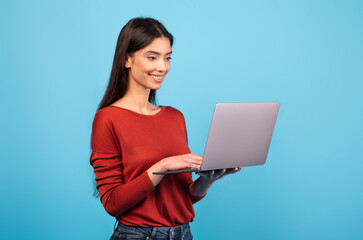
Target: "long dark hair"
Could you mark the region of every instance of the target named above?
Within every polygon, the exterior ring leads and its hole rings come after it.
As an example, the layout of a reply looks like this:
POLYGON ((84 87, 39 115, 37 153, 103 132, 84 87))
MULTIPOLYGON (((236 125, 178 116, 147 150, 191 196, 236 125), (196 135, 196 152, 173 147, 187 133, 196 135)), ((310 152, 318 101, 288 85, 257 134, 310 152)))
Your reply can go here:
MULTIPOLYGON (((124 96, 127 90, 129 81, 129 69, 125 67, 125 62, 128 56, 132 57, 135 52, 147 46, 156 38, 165 37, 170 40, 170 45, 173 46, 173 37, 160 22, 152 18, 137 17, 130 20, 122 29, 118 37, 113 63, 108 85, 103 98, 98 106, 97 111, 113 103, 124 96)), ((148 101, 156 105, 156 90, 151 89, 148 101)), ((98 198, 99 193, 97 188, 95 178, 93 178, 94 182, 94 196, 98 198)), ((91 150, 92 148, 92 134, 91 136, 91 150)))

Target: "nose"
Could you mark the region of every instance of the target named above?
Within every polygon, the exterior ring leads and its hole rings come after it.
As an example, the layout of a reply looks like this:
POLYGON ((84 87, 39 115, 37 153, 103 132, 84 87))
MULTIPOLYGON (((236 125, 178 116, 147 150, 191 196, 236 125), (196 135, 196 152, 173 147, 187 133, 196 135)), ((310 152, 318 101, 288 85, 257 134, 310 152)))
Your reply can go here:
POLYGON ((159 59, 156 70, 162 72, 166 72, 168 69, 168 64, 165 60, 161 59, 160 61, 159 59))

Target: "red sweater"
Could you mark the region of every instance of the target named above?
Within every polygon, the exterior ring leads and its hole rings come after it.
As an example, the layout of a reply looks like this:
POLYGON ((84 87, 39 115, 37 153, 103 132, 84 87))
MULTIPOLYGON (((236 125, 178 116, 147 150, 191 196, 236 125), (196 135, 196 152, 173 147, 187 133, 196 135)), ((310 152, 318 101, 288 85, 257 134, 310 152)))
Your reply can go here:
POLYGON ((195 216, 192 204, 203 198, 189 195, 189 185, 193 182, 191 173, 170 174, 165 176, 155 188, 146 171, 154 164, 164 158, 176 155, 190 153, 185 122, 183 114, 178 110, 169 106, 161 106, 161 110, 156 115, 143 115, 130 110, 113 106, 108 106, 98 111, 95 116, 92 127, 92 153, 90 157, 90 162, 94 169, 101 202, 109 214, 116 217, 120 222, 126 225, 147 227, 151 226, 168 227, 181 225, 192 221, 195 216))

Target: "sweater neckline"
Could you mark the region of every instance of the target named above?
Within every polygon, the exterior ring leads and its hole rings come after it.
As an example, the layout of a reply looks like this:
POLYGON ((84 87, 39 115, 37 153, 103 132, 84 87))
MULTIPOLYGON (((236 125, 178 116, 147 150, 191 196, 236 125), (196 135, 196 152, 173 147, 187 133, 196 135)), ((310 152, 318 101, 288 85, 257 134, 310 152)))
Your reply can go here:
POLYGON ((128 109, 112 105, 107 106, 110 107, 112 107, 118 109, 122 111, 125 111, 130 113, 139 117, 146 118, 154 118, 160 116, 165 110, 165 106, 158 106, 162 108, 155 114, 151 115, 147 115, 136 112, 128 109))

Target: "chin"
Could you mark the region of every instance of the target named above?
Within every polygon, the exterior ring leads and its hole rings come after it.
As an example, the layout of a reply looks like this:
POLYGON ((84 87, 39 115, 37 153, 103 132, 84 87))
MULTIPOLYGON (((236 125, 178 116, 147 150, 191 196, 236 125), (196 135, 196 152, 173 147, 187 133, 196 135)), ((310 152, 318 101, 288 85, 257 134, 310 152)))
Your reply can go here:
POLYGON ((157 90, 161 88, 161 84, 160 86, 154 87, 150 87, 151 90, 157 90))

